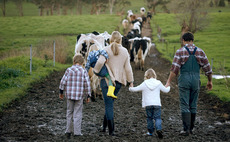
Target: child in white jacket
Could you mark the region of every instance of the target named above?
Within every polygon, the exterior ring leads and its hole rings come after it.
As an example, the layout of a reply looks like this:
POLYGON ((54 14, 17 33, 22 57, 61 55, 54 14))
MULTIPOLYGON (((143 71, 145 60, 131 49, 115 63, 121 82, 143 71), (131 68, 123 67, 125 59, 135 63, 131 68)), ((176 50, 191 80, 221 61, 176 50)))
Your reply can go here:
POLYGON ((142 105, 143 109, 145 107, 147 115, 147 125, 148 131, 147 135, 152 136, 152 134, 154 131, 153 118, 155 121, 156 132, 159 138, 162 139, 163 137, 161 123, 161 108, 160 91, 167 93, 170 91, 170 86, 166 88, 160 81, 156 79, 156 74, 154 70, 150 68, 145 73, 144 78, 144 82, 139 85, 140 86, 135 87, 131 87, 130 86, 129 91, 134 92, 142 91, 142 105))

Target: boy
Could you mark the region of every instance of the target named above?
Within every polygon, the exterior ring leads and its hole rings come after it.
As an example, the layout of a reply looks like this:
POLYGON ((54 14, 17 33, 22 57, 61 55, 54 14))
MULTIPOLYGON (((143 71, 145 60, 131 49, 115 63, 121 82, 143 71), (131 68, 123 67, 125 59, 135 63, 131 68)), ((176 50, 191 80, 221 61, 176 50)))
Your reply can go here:
MULTIPOLYGON (((87 58, 87 62, 85 67, 88 72, 90 68, 90 67, 94 68, 99 57, 100 55, 104 56, 108 61, 108 57, 109 59, 107 52, 104 50, 100 49, 98 50, 94 50, 90 52, 89 53, 88 57, 87 58)), ((117 99, 117 95, 116 97, 114 94, 115 87, 114 87, 111 79, 107 69, 105 65, 104 64, 100 71, 97 71, 100 73, 95 73, 94 71, 94 75, 95 74, 98 76, 102 77, 106 77, 109 81, 109 88, 107 94, 107 96, 113 98, 113 99, 117 99)))
POLYGON ((150 68, 145 73, 144 78, 144 82, 139 85, 140 86, 135 87, 131 87, 130 86, 129 91, 133 92, 142 91, 142 107, 144 107, 146 108, 147 118, 147 125, 148 131, 147 135, 152 136, 152 134, 154 131, 153 118, 155 121, 156 132, 159 138, 162 139, 163 137, 161 123, 161 108, 160 91, 167 93, 170 91, 170 86, 166 88, 159 80, 156 80, 156 76, 157 77, 154 70, 150 68))
POLYGON ((73 65, 67 69, 64 75, 61 80, 59 88, 60 90, 59 98, 63 99, 64 97, 63 92, 65 89, 65 96, 67 99, 67 112, 66 116, 67 122, 65 134, 66 134, 67 138, 70 138, 72 130, 71 129, 71 123, 73 119, 74 132, 74 136, 81 136, 81 129, 82 115, 83 103, 84 95, 88 95, 91 96, 90 80, 87 72, 82 66, 84 62, 84 59, 81 54, 76 54, 73 58, 73 65))

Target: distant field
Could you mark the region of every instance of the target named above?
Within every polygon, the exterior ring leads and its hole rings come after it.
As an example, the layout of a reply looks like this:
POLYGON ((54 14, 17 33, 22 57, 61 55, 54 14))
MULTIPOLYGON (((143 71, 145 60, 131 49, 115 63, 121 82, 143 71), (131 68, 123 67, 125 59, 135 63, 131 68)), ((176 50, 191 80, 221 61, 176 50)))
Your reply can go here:
POLYGON ((0 28, 1 26, 0 35, 0 55, 5 56, 9 51, 16 50, 23 50, 28 49, 29 45, 36 46, 41 43, 45 40, 55 40, 56 36, 62 37, 67 40, 69 48, 73 51, 76 40, 77 35, 83 33, 89 33, 93 31, 103 32, 106 31, 110 33, 115 30, 120 23, 120 17, 115 15, 101 15, 97 16, 93 15, 82 15, 80 16, 53 16, 47 17, 49 16, 43 17, 38 16, 16 17, 10 17, 0 18, 0 28))
MULTIPOLYGON (((230 47, 229 49, 230 42, 229 38, 230 32, 230 25, 229 27, 230 19, 230 12, 213 12, 209 14, 209 20, 210 22, 204 30, 195 33, 195 42, 194 40, 195 45, 203 49, 208 58, 211 65, 213 58, 213 70, 214 74, 230 75, 230 47)), ((175 14, 166 14, 160 13, 153 17, 152 23, 152 27, 154 30, 154 36, 153 36, 155 43, 156 41, 157 49, 163 54, 162 57, 166 58, 172 62, 173 57, 176 50, 180 48, 179 37, 180 39, 180 32, 181 28, 175 19, 175 14), (158 41, 156 27, 160 26, 162 30, 162 36, 166 39, 167 43, 162 43, 158 41)), ((229 91, 230 83, 230 79, 215 80, 214 78, 213 82, 214 86, 213 91, 209 92, 211 94, 217 95, 223 100, 230 101, 230 95, 229 91)), ((202 85, 206 86, 207 79, 202 75, 202 85)))
POLYGON ((62 70, 69 66, 71 66, 77 35, 83 33, 89 33, 95 31, 102 32, 106 31, 110 33, 116 29, 119 30, 118 25, 120 25, 120 17, 115 15, 100 15, 98 16, 86 15, 80 16, 61 16, 41 17, 37 16, 15 17, 0 17, 0 59, 1 57, 0 64, 0 110, 8 105, 10 102, 23 96, 32 83, 34 83, 42 79, 55 70, 62 70), (56 61, 70 64, 64 64, 56 63, 56 67, 53 67, 53 43, 54 39, 56 44, 56 61), (32 45, 33 57, 32 76, 29 72, 30 70, 29 58, 30 52, 29 46, 32 45))

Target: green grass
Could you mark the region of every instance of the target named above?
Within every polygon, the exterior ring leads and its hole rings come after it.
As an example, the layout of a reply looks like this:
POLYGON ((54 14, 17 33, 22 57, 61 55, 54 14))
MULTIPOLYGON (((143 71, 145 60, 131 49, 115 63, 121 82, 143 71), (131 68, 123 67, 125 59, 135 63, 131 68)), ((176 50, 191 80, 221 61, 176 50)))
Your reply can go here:
POLYGON ((47 76, 52 72, 55 70, 61 70, 66 68, 71 65, 65 64, 67 65, 56 63, 54 68, 53 66, 53 62, 51 61, 46 62, 43 60, 37 58, 33 58, 32 63, 32 72, 30 75, 30 68, 29 57, 25 56, 17 56, 19 57, 10 58, 0 61, 0 99, 0 113, 3 108, 8 106, 13 100, 16 100, 25 95, 28 88, 29 88, 31 84, 37 82, 41 80, 47 76))
POLYGON ((63 36, 68 40, 72 50, 73 51, 76 40, 76 35, 83 33, 89 33, 95 30, 101 32, 107 31, 110 33, 115 30, 120 21, 120 17, 113 15, 101 15, 97 16, 93 15, 83 15, 79 16, 53 16, 47 17, 49 16, 43 17, 36 16, 18 17, 6 17, 4 18, 0 17, 0 25, 1 29, 0 34, 0 55, 13 49, 17 49, 26 48, 30 45, 36 45, 44 39, 48 38, 51 39, 51 38, 55 39, 56 36, 63 36))
MULTIPOLYGON (((229 49, 230 42, 229 38, 230 32, 230 25, 229 27, 230 19, 230 11, 226 12, 215 12, 209 13, 209 18, 210 22, 208 26, 202 31, 196 32, 194 36, 195 38, 194 42, 196 46, 202 48, 205 52, 209 60, 210 64, 213 58, 213 74, 230 74, 230 47, 229 49), (223 70, 224 67, 224 72, 223 70)), ((172 62, 175 50, 180 49, 180 43, 179 41, 181 28, 175 19, 175 14, 168 14, 160 13, 155 15, 152 21, 153 34, 154 41, 156 44, 158 50, 162 53, 162 57, 166 58, 172 62), (161 26, 163 38, 165 38, 168 44, 159 42, 157 36, 157 25, 161 26)), ((230 102, 229 84, 223 79, 219 80, 213 79, 213 90, 208 92, 209 94, 218 96, 221 100, 230 102)), ((202 86, 206 86, 207 80, 206 76, 201 75, 202 86)), ((228 80, 227 82, 229 82, 229 78, 228 80)))
MULTIPOLYGON (((0 61, 0 69, 1 73, 0 77, 1 81, 0 90, 1 91, 0 98, 0 110, 8 105, 11 101, 19 98, 24 95, 27 89, 31 84, 40 80, 49 75, 52 71, 64 69, 71 64, 67 65, 56 63, 54 68, 52 65, 52 57, 47 61, 43 58, 50 53, 48 52, 43 52, 46 50, 50 50, 50 45, 54 40, 61 45, 59 45, 59 50, 63 50, 68 54, 66 58, 69 62, 67 63, 72 63, 72 56, 74 55, 74 51, 76 40, 77 35, 83 33, 89 33, 93 31, 103 32, 106 31, 110 33, 116 29, 120 22, 120 17, 115 15, 101 15, 97 16, 93 15, 83 15, 79 16, 49 16, 42 17, 36 16, 14 17, 0 17, 0 55, 3 56, 7 55, 9 56, 0 61), (33 47, 33 54, 42 54, 37 58, 33 58, 33 71, 31 76, 29 73, 29 47, 32 43, 33 47)), ((61 57, 56 56, 57 59, 61 57)), ((50 52, 52 53, 52 49, 50 52)))

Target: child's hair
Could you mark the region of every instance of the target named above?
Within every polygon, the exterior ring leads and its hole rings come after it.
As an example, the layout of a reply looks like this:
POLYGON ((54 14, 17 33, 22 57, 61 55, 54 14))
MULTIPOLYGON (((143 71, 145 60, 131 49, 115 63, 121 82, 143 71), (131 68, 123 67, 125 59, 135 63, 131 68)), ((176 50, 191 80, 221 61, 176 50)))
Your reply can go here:
POLYGON ((110 40, 111 48, 114 55, 118 55, 119 51, 118 48, 118 44, 121 44, 122 40, 122 36, 121 35, 118 31, 113 31, 115 32, 112 32, 110 40))
POLYGON ((144 79, 144 80, 148 79, 153 78, 157 79, 157 76, 155 72, 151 67, 150 69, 149 69, 145 72, 144 79))
POLYGON ((83 54, 77 53, 76 53, 73 58, 73 64, 79 63, 77 64, 83 65, 84 61, 84 59, 82 55, 83 54))

